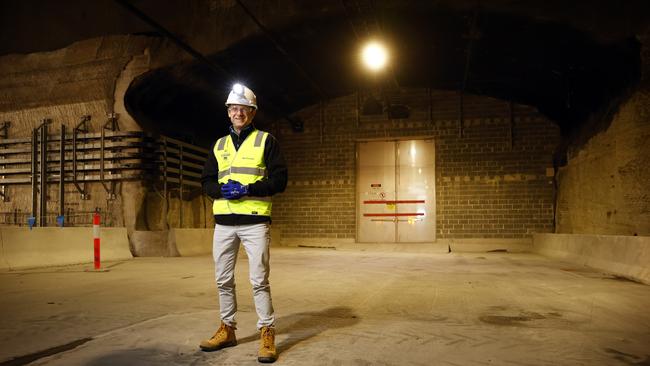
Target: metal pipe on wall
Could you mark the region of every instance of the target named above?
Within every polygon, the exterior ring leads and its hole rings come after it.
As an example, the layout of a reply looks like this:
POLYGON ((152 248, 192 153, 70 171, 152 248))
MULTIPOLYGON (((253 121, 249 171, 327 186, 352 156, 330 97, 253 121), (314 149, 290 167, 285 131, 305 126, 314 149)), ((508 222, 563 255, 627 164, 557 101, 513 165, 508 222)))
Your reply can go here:
POLYGON ((152 137, 139 131, 124 132, 104 131, 93 133, 80 133, 81 129, 76 128, 67 136, 67 128, 62 126, 59 137, 54 135, 48 138, 47 122, 33 129, 31 138, 14 139, 10 141, 0 140, 0 163, 7 161, 10 154, 23 154, 18 158, 14 158, 10 161, 12 167, 7 176, 0 176, 0 184, 25 185, 32 184, 32 207, 26 211, 30 226, 53 224, 47 213, 48 183, 57 184, 58 192, 49 192, 59 197, 59 204, 49 212, 49 216, 56 216, 61 226, 60 216, 65 216, 67 225, 77 221, 66 209, 65 184, 77 182, 76 189, 84 188, 86 182, 108 183, 132 180, 155 179, 154 171, 158 171, 162 166, 163 172, 159 177, 168 196, 171 183, 174 187, 179 186, 180 210, 180 225, 184 227, 184 210, 185 188, 194 189, 201 187, 200 176, 209 150, 180 141, 162 136, 158 141, 150 141, 152 137), (66 173, 72 161, 71 175, 80 174, 82 178, 69 180, 66 173))
POLYGON ((86 185, 83 182, 83 188, 79 185, 77 178, 77 133, 80 131, 84 132, 88 132, 87 123, 90 121, 91 117, 90 115, 85 115, 81 117, 80 122, 75 127, 73 131, 72 140, 73 169, 72 173, 73 177, 73 183, 76 188, 80 194, 81 199, 84 200, 88 198, 85 189, 86 185))
MULTIPOLYGON (((4 121, 0 127, 0 139, 7 139, 8 137, 8 130, 12 122, 8 121, 4 121)), ((9 198, 8 198, 5 185, 0 185, 0 196, 3 202, 8 202, 9 198)), ((5 165, 1 165, 0 168, 5 169, 6 167, 5 165)), ((1 176, 2 179, 5 176, 1 176)))
POLYGON ((31 170, 32 202, 32 217, 36 218, 37 212, 37 165, 38 155, 37 151, 38 132, 38 128, 35 128, 32 133, 31 146, 32 149, 31 154, 31 170))
POLYGON ((66 130, 65 125, 62 124, 60 134, 60 152, 59 171, 60 175, 59 184, 59 216, 62 217, 64 216, 65 204, 65 191, 64 187, 65 183, 65 136, 66 130))
POLYGON ((48 126, 49 120, 44 120, 41 128, 40 147, 41 151, 40 158, 40 209, 39 222, 41 227, 47 226, 47 156, 47 138, 48 126))
POLYGON ((105 146, 105 132, 104 128, 101 129, 100 140, 100 180, 106 191, 108 192, 108 189, 105 184, 104 180, 104 176, 105 146))
MULTIPOLYGON (((107 199, 112 200, 116 198, 115 191, 115 181, 109 179, 108 187, 105 182, 105 178, 103 173, 105 166, 104 164, 105 154, 104 152, 106 147, 105 143, 106 135, 105 130, 108 129, 113 132, 118 131, 120 126, 117 123, 118 113, 108 113, 108 121, 106 122, 101 130, 101 142, 102 146, 101 148, 102 152, 101 155, 102 175, 101 180, 104 187, 107 193, 107 199)), ((113 175, 112 171, 108 171, 109 176, 113 175)), ((111 166, 113 165, 114 161, 110 160, 111 166)))

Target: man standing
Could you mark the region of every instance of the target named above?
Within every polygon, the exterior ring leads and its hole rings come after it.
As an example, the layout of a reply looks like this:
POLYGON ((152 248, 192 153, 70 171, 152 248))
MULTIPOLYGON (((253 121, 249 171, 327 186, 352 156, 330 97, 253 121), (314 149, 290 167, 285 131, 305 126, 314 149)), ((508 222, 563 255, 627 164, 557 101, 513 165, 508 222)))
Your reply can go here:
POLYGON ((213 212, 216 222, 213 241, 213 255, 215 263, 215 276, 219 294, 221 325, 212 337, 199 343, 203 351, 212 351, 236 345, 235 331, 236 327, 235 314, 237 309, 234 272, 240 242, 244 246, 249 262, 249 276, 253 291, 254 301, 258 317, 257 326, 261 333, 261 343, 258 355, 258 362, 270 363, 278 359, 274 341, 275 331, 275 320, 269 284, 269 254, 271 211, 271 195, 285 191, 288 177, 286 164, 274 137, 268 133, 255 129, 252 122, 257 110, 256 96, 250 89, 240 84, 235 84, 226 101, 229 117, 232 124, 229 134, 216 141, 206 162, 202 175, 202 185, 205 192, 214 199, 213 212))

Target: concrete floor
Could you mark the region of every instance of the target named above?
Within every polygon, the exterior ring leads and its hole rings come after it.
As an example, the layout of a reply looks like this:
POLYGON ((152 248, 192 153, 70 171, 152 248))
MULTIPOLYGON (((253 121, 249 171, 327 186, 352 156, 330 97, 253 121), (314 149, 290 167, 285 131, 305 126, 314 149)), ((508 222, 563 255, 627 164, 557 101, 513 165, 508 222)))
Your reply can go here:
MULTIPOLYGON (((280 353, 278 365, 650 365, 650 287, 532 254, 484 253, 451 254, 397 253, 278 247, 272 249, 272 287, 278 327, 277 345, 280 353)), ((217 329, 218 309, 211 257, 143 258, 106 264, 107 272, 87 272, 91 264, 0 273, 0 365, 147 365, 256 365, 257 337, 256 320, 244 257, 238 264, 237 275, 240 310, 239 315, 238 346, 211 353, 198 351, 198 343, 217 329)))

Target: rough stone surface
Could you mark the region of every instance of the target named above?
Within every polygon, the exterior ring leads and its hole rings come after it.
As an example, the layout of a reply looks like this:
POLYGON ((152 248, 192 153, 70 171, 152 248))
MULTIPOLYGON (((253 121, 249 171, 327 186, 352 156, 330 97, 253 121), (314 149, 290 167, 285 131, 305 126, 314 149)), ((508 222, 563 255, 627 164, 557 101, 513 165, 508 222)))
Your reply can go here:
POLYGON ((0 111, 10 111, 38 107, 63 105, 94 101, 112 100, 116 77, 135 54, 141 54, 148 41, 147 37, 111 36, 80 41, 60 50, 23 55, 11 55, 0 57, 0 111))
POLYGON ((625 235, 650 235, 650 194, 648 190, 650 179, 650 103, 650 78, 648 73, 650 38, 646 35, 640 39, 644 42, 642 50, 644 75, 639 85, 628 99, 620 107, 608 129, 591 138, 588 143, 577 150, 570 152, 567 166, 560 169, 558 176, 558 187, 556 232, 563 233, 625 235))
POLYGON ((146 48, 141 55, 134 55, 132 59, 128 62, 120 73, 115 83, 113 99, 114 100, 113 111, 120 116, 120 129, 127 131, 137 131, 142 130, 141 126, 131 117, 125 108, 124 103, 124 96, 132 80, 139 75, 150 70, 151 57, 149 48, 146 48))
MULTIPOLYGON (((156 38, 141 36, 109 36, 80 41, 58 50, 24 55, 11 55, 0 57, 0 121, 11 121, 8 138, 23 138, 30 137, 34 128, 38 127, 45 118, 53 120, 48 129, 50 136, 58 135, 62 124, 70 132, 80 121, 82 116, 88 115, 91 119, 87 124, 90 133, 100 131, 108 119, 107 114, 115 112, 118 116, 118 128, 122 131, 138 131, 143 130, 124 108, 124 94, 133 79, 151 68, 153 52, 158 66, 178 58, 178 50, 156 38)), ((85 186, 88 199, 82 199, 74 185, 68 183, 65 188, 65 204, 66 226, 92 226, 92 213, 99 210, 102 214, 104 226, 125 226, 129 233, 138 230, 166 230, 170 225, 178 227, 205 227, 210 224, 209 206, 200 195, 185 196, 183 204, 184 216, 181 223, 179 209, 178 196, 169 198, 165 206, 151 197, 150 188, 141 182, 126 181, 116 184, 117 197, 110 200, 102 184, 89 182, 85 186)), ((0 202, 0 217, 4 224, 27 225, 27 217, 31 216, 31 185, 15 185, 6 187, 8 202, 0 202)), ((48 225, 55 226, 59 208, 58 184, 51 184, 48 188, 48 204, 46 216, 48 225)))
POLYGON ((122 195, 130 198, 122 204, 122 211, 125 218, 125 225, 130 233, 134 230, 147 230, 146 219, 146 215, 144 211, 144 203, 147 192, 146 188, 142 182, 137 181, 133 182, 122 182, 122 195))

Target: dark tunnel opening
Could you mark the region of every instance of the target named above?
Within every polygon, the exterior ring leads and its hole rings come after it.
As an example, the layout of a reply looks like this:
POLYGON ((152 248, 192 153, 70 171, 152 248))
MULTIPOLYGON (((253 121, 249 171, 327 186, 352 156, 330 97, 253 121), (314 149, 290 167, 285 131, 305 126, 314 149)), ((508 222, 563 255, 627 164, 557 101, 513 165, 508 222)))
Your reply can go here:
POLYGON ((206 146, 217 136, 227 133, 228 121, 223 103, 232 82, 243 81, 259 95, 260 111, 255 122, 263 125, 273 120, 284 119, 303 108, 323 100, 370 88, 429 88, 447 90, 458 90, 534 106, 559 125, 565 139, 574 139, 578 131, 588 128, 592 134, 605 127, 620 100, 640 79, 640 44, 634 37, 605 42, 565 25, 484 12, 477 17, 470 36, 470 14, 438 9, 422 12, 412 9, 397 9, 380 17, 382 34, 392 46, 394 56, 391 76, 381 78, 366 76, 355 64, 356 48, 361 39, 351 36, 351 21, 342 17, 312 19, 274 31, 276 38, 302 70, 297 70, 266 36, 259 34, 248 37, 225 50, 208 57, 233 76, 231 81, 217 74, 205 64, 193 61, 153 70, 138 77, 133 81, 125 96, 126 109, 145 129, 206 146))

